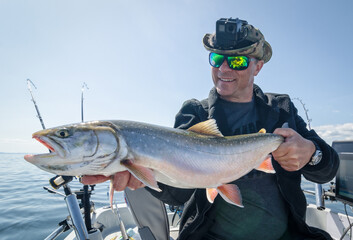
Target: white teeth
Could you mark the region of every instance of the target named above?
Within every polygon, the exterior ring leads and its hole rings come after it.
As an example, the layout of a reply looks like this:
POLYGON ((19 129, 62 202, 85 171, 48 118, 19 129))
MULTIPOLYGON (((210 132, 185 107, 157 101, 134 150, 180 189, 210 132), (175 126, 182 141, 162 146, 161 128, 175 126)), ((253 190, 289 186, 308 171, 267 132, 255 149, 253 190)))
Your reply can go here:
POLYGON ((233 79, 222 79, 221 77, 221 81, 230 82, 235 80, 233 79))

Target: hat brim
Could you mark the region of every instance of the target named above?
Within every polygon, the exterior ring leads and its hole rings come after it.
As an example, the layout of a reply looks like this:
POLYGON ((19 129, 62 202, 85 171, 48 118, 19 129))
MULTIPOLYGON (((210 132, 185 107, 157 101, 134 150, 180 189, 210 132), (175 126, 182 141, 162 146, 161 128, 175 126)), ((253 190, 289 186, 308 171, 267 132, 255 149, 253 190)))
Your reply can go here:
POLYGON ((235 49, 219 49, 215 47, 214 48, 213 40, 214 34, 206 34, 203 39, 203 44, 206 50, 220 54, 231 55, 246 55, 254 57, 260 60, 262 60, 266 63, 271 59, 272 55, 272 49, 270 44, 262 38, 262 39, 255 43, 246 47, 235 49))

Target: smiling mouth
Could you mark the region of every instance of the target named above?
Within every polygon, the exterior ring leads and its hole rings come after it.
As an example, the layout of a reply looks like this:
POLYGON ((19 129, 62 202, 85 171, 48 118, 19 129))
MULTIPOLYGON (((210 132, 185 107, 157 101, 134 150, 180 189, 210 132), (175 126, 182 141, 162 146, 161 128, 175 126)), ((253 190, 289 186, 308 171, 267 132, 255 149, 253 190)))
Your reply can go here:
POLYGON ((226 82, 232 82, 236 80, 234 79, 229 79, 219 78, 221 81, 226 82))

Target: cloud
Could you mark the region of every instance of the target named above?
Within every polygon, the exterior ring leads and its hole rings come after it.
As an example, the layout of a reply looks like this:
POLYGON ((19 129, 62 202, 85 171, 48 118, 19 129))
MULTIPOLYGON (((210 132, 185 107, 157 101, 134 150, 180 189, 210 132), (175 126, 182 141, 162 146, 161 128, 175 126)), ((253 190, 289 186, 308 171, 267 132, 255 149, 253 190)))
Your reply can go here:
POLYGON ((353 123, 344 123, 346 124, 328 125, 318 126, 314 128, 321 138, 323 138, 328 144, 332 144, 333 141, 352 140, 353 142, 353 123))

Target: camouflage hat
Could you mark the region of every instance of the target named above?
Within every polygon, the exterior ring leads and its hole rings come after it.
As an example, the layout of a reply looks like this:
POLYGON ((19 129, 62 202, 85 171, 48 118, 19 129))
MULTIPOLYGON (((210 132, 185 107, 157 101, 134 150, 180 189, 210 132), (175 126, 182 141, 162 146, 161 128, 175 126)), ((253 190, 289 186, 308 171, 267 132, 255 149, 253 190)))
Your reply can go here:
POLYGON ((264 61, 265 63, 269 61, 272 55, 272 49, 269 43, 265 40, 263 35, 260 30, 247 23, 246 21, 240 20, 247 24, 241 25, 241 31, 243 32, 244 36, 241 44, 229 44, 225 46, 220 46, 217 42, 217 38, 216 33, 210 34, 206 34, 203 39, 203 43, 206 50, 219 54, 230 55, 245 55, 253 57, 264 61))

